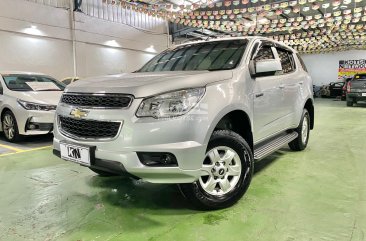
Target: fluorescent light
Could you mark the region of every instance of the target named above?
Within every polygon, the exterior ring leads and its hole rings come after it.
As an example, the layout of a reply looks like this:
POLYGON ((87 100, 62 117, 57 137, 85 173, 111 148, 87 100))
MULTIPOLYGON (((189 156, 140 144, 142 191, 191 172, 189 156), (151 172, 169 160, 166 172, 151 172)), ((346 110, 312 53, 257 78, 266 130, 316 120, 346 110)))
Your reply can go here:
POLYGON ((145 50, 149 52, 153 52, 156 53, 157 52, 154 46, 155 45, 151 45, 151 46, 145 49, 145 50))
POLYGON ((119 43, 115 40, 108 40, 110 41, 106 41, 105 44, 106 45, 112 47, 121 47, 119 43))
POLYGON ((44 35, 43 32, 36 28, 38 27, 35 26, 31 26, 31 27, 24 29, 23 32, 30 35, 42 36, 44 35))

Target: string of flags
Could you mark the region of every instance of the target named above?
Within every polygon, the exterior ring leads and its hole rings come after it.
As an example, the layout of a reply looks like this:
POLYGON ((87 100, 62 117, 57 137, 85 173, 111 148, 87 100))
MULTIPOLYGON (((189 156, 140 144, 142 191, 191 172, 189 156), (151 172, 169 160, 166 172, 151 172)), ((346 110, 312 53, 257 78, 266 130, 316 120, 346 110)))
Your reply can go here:
POLYGON ((285 43, 302 52, 319 52, 336 51, 349 48, 366 49, 366 6, 363 0, 292 0, 280 2, 275 2, 268 0, 250 0, 200 1, 192 3, 185 0, 186 4, 179 5, 155 0, 142 0, 138 1, 130 0, 101 0, 106 4, 117 5, 123 8, 132 10, 180 24, 197 28, 203 28, 222 31, 237 36, 257 35, 266 36, 285 43))

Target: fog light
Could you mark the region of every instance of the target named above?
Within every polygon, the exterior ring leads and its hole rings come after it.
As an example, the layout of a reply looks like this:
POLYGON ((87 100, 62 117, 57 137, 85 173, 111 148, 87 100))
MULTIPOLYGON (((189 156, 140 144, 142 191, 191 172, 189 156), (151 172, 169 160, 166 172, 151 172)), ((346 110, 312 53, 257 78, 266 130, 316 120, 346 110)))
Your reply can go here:
POLYGON ((157 167, 167 167, 178 166, 176 158, 173 154, 169 153, 146 152, 138 152, 137 154, 139 158, 141 163, 146 166, 157 167))
POLYGON ((32 124, 29 124, 28 129, 32 130, 36 129, 36 125, 32 124))

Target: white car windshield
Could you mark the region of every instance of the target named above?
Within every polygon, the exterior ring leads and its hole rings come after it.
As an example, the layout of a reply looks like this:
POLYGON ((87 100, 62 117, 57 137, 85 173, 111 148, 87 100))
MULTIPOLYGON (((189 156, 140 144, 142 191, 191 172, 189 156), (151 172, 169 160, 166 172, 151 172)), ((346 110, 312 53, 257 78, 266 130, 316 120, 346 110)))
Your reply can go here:
POLYGON ((8 88, 9 89, 13 91, 62 91, 65 89, 65 85, 62 83, 50 77, 46 76, 38 75, 15 74, 12 74, 8 75, 3 75, 3 78, 8 88))
POLYGON ((175 48, 171 50, 167 50, 155 57, 137 72, 149 72, 172 71, 189 71, 206 70, 210 71, 219 70, 227 70, 236 68, 243 56, 248 41, 244 39, 242 40, 231 40, 196 43, 186 45, 175 48))

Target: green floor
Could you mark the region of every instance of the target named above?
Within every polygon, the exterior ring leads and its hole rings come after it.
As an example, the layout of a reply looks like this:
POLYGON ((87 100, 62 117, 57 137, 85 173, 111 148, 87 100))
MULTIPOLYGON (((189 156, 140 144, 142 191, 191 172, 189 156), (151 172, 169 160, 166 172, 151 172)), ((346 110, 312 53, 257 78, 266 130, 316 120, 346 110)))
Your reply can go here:
POLYGON ((251 240, 287 240, 334 240, 339 241, 364 240, 366 232, 366 106, 349 108, 345 108, 345 102, 328 100, 316 100, 316 128, 311 134, 309 146, 305 152, 295 153, 284 149, 257 164, 255 177, 245 197, 236 205, 229 209, 212 212, 200 212, 192 210, 173 185, 155 185, 118 178, 101 178, 86 169, 53 157, 48 149, 0 157, 0 240, 83 240, 147 240, 151 241, 176 240, 251 240))

